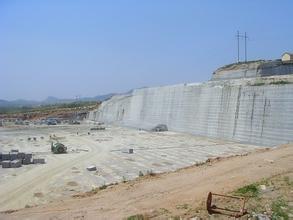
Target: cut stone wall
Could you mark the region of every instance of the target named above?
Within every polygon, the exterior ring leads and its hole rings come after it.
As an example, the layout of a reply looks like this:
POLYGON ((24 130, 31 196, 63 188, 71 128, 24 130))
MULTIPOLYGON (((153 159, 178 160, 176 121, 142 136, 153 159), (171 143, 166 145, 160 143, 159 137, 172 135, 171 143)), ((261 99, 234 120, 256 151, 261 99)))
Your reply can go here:
POLYGON ((89 119, 104 122, 145 129, 150 129, 159 124, 166 124, 169 130, 192 133, 192 134, 223 139, 228 139, 243 142, 273 146, 279 144, 293 141, 293 83, 287 83, 273 84, 270 82, 280 80, 270 77, 270 79, 262 79, 261 84, 259 79, 247 80, 212 81, 199 84, 185 84, 151 88, 146 88, 134 90, 132 94, 116 96, 107 101, 103 102, 98 109, 90 113, 89 119))

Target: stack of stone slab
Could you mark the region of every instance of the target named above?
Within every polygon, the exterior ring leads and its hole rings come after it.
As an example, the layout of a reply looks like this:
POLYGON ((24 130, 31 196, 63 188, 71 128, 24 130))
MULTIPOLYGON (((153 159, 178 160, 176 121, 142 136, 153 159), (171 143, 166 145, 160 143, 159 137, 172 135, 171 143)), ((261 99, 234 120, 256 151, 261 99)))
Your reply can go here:
POLYGON ((17 168, 22 166, 22 162, 20 158, 19 160, 19 152, 17 150, 13 150, 10 152, 4 152, 0 154, 0 161, 2 165, 2 168, 17 168))
POLYGON ((34 158, 33 160, 33 164, 45 164, 45 159, 43 158, 34 158))
POLYGON ((10 167, 13 168, 18 168, 22 166, 21 160, 14 160, 10 162, 10 167))
POLYGON ((10 160, 10 153, 9 152, 7 153, 8 152, 3 152, 1 155, 1 159, 2 161, 9 160, 10 160))
POLYGON ((91 131, 96 130, 105 130, 106 128, 102 126, 98 126, 90 128, 91 131))
POLYGON ((43 158, 33 158, 33 154, 32 153, 28 153, 20 152, 17 150, 12 150, 9 152, 4 152, 0 153, 0 161, 2 165, 2 168, 18 168, 22 166, 22 165, 37 164, 43 164, 45 163, 45 159, 43 158))
POLYGON ((11 161, 9 160, 4 160, 6 161, 2 161, 2 168, 10 168, 11 166, 11 161))
POLYGON ((32 164, 32 153, 25 153, 22 158, 22 163, 25 165, 32 164))

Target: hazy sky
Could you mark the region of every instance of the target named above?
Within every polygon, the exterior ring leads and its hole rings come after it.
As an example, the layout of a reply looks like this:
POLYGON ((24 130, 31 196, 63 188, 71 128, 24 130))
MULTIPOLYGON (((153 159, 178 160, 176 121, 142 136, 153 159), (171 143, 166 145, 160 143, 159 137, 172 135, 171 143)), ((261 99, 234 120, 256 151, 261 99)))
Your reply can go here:
POLYGON ((0 0, 0 99, 43 99, 50 95, 62 98, 71 98, 77 95, 84 96, 93 96, 113 92, 124 92, 133 88, 181 83, 207 81, 216 67, 236 61, 236 31, 247 32, 250 38, 248 42, 248 59, 272 59, 279 58, 284 51, 293 51, 293 1, 270 1, 204 0, 112 0, 96 1, 78 0, 17 0, 0 0))

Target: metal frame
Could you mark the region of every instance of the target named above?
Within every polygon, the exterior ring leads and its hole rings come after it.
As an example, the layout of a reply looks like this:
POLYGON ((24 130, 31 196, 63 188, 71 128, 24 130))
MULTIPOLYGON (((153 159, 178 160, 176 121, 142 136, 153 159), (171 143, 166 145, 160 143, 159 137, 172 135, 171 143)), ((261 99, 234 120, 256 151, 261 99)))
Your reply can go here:
POLYGON ((207 210, 209 214, 221 214, 229 216, 238 218, 246 214, 247 214, 247 209, 246 211, 245 206, 247 199, 246 197, 242 197, 225 195, 209 192, 208 195, 206 203, 207 207, 207 210), (241 206, 240 210, 235 210, 223 207, 219 207, 214 204, 213 203, 213 197, 216 197, 214 196, 220 197, 231 198, 229 199, 239 200, 241 203, 240 208, 241 206))

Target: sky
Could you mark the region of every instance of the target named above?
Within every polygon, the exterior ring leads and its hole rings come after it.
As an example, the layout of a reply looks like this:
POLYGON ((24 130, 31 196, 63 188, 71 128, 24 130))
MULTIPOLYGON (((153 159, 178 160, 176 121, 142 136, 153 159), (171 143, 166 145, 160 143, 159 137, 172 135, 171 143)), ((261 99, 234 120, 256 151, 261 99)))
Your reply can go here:
MULTIPOLYGON (((238 29, 242 33, 247 32, 249 38, 247 43, 249 60, 260 59, 278 59, 286 51, 293 52, 293 1, 289 0, 278 1, 215 0, 92 0, 0 0, 0 99, 12 100, 19 99, 43 100, 48 96, 67 98, 94 96, 102 94, 126 92, 134 88, 157 86, 182 83, 201 82, 209 80, 213 71, 219 67, 237 61, 237 48, 236 33, 238 29)), ((241 59, 243 59, 244 42, 241 40, 241 59)))

